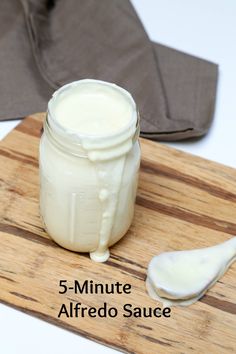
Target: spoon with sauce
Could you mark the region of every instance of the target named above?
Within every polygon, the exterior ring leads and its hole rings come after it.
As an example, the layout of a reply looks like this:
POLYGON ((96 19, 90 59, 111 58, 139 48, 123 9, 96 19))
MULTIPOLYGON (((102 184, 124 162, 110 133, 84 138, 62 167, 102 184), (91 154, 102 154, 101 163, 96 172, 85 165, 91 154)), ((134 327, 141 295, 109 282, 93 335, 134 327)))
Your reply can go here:
POLYGON ((216 283, 224 274, 229 267, 236 259, 236 237, 234 237, 223 243, 210 247, 186 251, 165 252, 153 257, 150 262, 148 268, 146 284, 147 290, 149 294, 152 298, 163 302, 164 306, 171 306, 175 305, 186 306, 194 303, 204 295, 206 291, 216 283))

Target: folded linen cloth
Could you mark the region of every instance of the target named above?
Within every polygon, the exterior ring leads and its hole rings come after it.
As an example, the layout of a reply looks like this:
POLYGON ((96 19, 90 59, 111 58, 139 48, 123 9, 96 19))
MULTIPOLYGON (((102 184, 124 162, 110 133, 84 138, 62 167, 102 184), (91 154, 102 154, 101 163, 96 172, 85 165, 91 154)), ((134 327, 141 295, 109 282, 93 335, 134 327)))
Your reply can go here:
POLYGON ((206 133, 212 120, 214 109, 218 71, 217 65, 150 41, 130 1, 126 0, 69 0, 65 1, 53 0, 12 0, 0 1, 0 70, 2 78, 0 82, 0 119, 8 119, 26 116, 34 112, 46 110, 47 103, 53 91, 68 82, 85 78, 100 79, 116 83, 130 91, 136 100, 141 115, 141 135, 148 138, 162 140, 175 140, 199 136, 206 133))

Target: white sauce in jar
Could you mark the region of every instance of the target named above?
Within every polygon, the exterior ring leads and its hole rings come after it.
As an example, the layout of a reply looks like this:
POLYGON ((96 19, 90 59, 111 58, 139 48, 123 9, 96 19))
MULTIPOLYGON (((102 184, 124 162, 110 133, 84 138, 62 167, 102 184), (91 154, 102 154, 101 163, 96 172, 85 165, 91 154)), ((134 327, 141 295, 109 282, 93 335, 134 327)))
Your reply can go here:
POLYGON ((110 135, 126 127, 132 118, 134 108, 130 103, 130 98, 119 91, 116 86, 100 84, 93 82, 88 82, 83 80, 83 84, 76 85, 73 89, 66 90, 57 96, 57 102, 52 112, 55 116, 57 120, 65 129, 69 129, 80 134, 92 136, 110 135))
POLYGON ((45 126, 46 133, 41 142, 40 155, 41 181, 41 212, 46 228, 54 240, 63 246, 72 250, 84 252, 89 252, 92 259, 99 262, 105 262, 109 256, 108 247, 118 241, 126 232, 132 221, 137 184, 137 177, 140 159, 140 152, 138 142, 133 138, 138 131, 136 106, 130 94, 116 85, 94 80, 82 80, 65 86, 54 93, 53 97, 49 103, 48 122, 45 126))

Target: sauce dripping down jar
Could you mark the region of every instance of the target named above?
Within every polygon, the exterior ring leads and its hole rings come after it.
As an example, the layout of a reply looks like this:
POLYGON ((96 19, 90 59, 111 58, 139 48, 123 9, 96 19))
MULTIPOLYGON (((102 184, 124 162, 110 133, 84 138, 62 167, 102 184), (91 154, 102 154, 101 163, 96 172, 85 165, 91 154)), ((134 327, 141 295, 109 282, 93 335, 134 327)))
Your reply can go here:
POLYGON ((48 105, 48 111, 44 126, 44 131, 40 143, 40 212, 45 228, 54 241, 67 249, 79 252, 89 252, 92 259, 98 262, 105 262, 109 257, 109 248, 123 237, 132 223, 138 179, 138 173, 140 162, 140 148, 138 140, 139 132, 139 120, 135 102, 130 94, 125 90, 117 85, 102 81, 94 80, 80 80, 64 86, 54 93, 48 105))

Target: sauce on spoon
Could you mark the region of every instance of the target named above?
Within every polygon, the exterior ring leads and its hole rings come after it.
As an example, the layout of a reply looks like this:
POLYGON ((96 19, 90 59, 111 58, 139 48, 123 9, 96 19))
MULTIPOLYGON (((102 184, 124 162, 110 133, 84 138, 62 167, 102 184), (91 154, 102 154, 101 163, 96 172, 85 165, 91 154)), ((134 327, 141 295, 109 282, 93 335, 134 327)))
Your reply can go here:
POLYGON ((149 294, 152 298, 161 301, 166 306, 172 306, 177 305, 186 306, 194 303, 204 295, 207 290, 217 282, 221 278, 228 268, 236 259, 236 237, 234 237, 223 243, 211 247, 186 251, 165 252, 153 257, 149 264, 148 268, 146 284, 147 290, 149 294))

